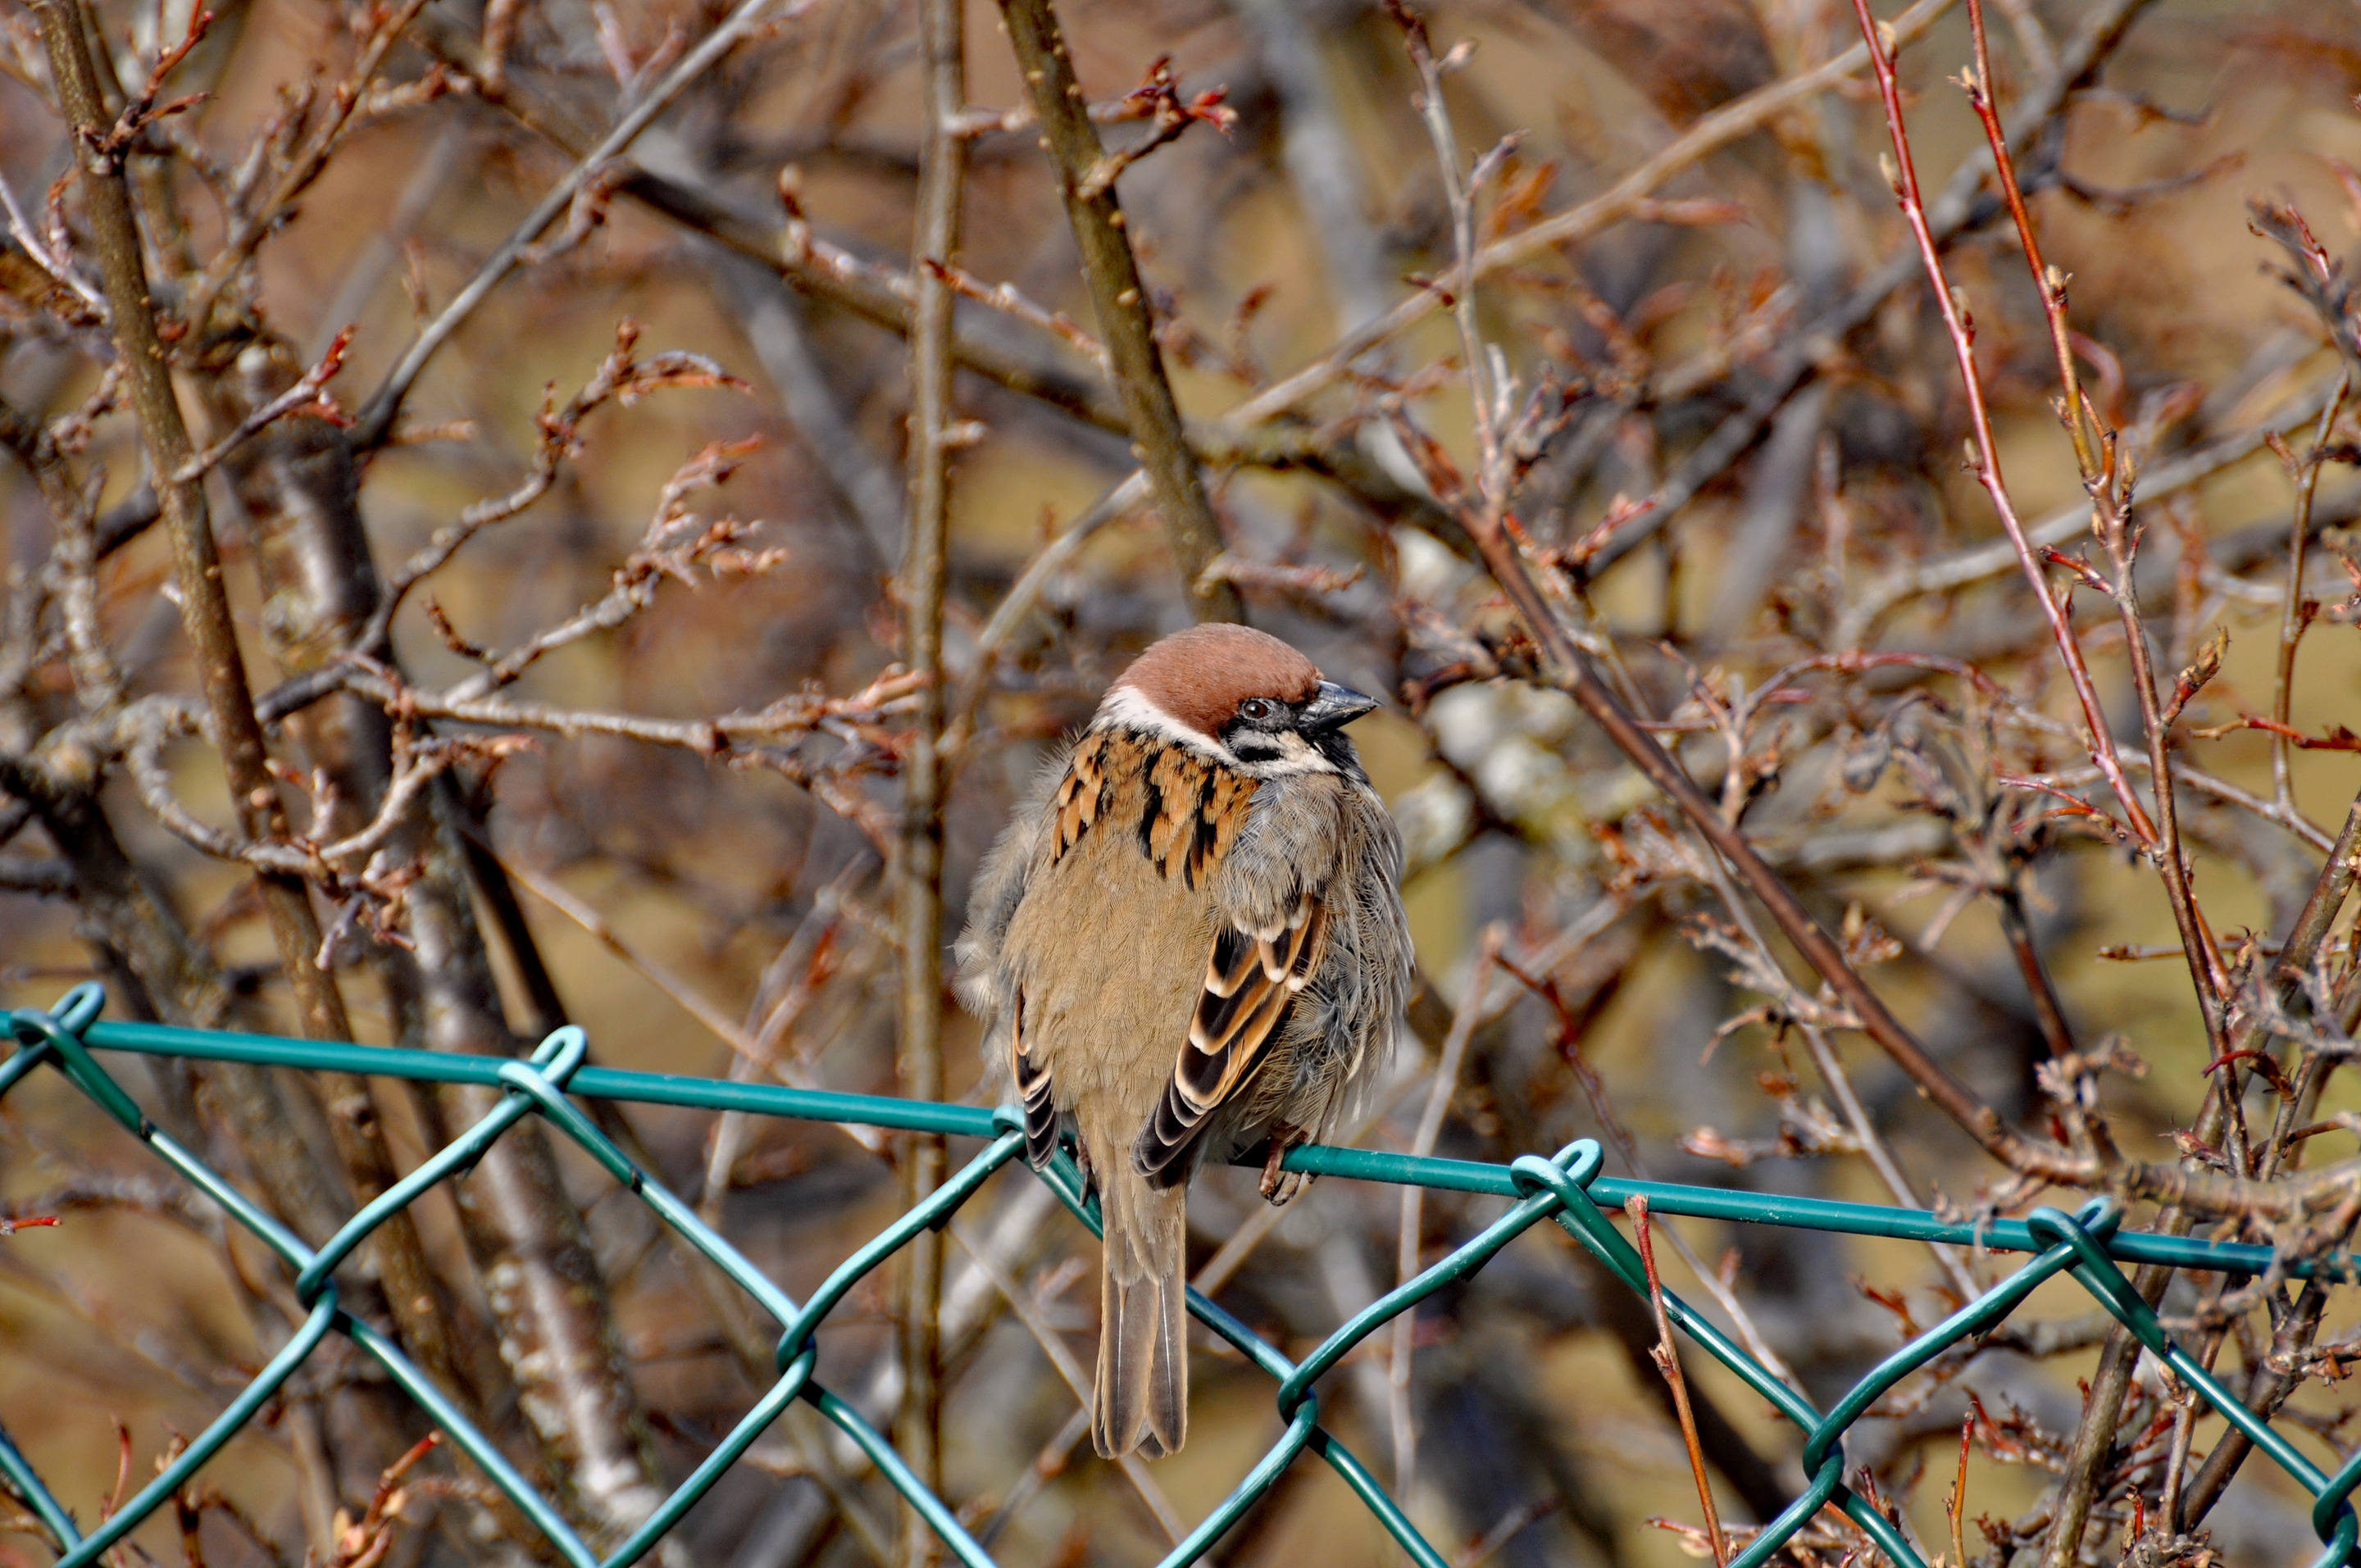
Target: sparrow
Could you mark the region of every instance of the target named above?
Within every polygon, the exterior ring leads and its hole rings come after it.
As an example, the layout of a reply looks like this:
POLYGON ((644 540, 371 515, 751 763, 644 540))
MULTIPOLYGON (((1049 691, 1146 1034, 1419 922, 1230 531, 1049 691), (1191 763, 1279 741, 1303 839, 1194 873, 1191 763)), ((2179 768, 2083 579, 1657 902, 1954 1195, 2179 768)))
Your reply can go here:
POLYGON ((1408 994, 1413 956, 1399 888, 1402 861, 1399 832, 1342 729, 1378 703, 1332 681, 1287 642, 1239 625, 1208 624, 1164 637, 1127 667, 982 863, 957 954, 962 999, 985 1023, 987 1068, 1005 1072, 1022 1105, 1028 1161, 1040 1169, 1071 1128, 1103 1215, 1102 1316, 1092 1432, 1100 1455, 1160 1457, 1181 1448, 1187 1429, 1185 1188, 1199 1167, 1268 1142, 1261 1190, 1273 1204, 1288 1201, 1301 1183, 1279 1167, 1287 1147, 1332 1136, 1385 1074, 1408 994))

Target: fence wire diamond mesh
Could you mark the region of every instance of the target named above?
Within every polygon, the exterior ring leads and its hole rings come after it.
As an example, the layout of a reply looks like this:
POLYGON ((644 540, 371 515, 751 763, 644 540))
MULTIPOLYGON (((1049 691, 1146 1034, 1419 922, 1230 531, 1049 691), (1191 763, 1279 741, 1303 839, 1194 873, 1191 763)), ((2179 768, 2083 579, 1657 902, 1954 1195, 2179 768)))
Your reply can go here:
MULTIPOLYGON (((968 1568, 999 1565, 858 1410, 818 1382, 816 1331, 853 1288, 922 1229, 943 1224, 1025 1146, 1017 1113, 595 1068, 579 1027, 559 1028, 526 1059, 512 1060, 99 1021, 104 992, 84 984, 49 1011, 0 1012, 17 1049, 0 1066, 0 1097, 41 1067, 51 1067, 294 1269, 294 1295, 308 1316, 260 1371, 145 1487, 86 1534, 2 1429, 0 1479, 49 1538, 60 1568, 82 1568, 125 1540, 263 1410, 331 1332, 369 1354, 574 1568, 629 1568, 670 1531, 795 1399, 807 1400, 858 1446, 968 1568), (569 1138, 780 1322, 775 1383, 635 1531, 602 1556, 383 1332, 341 1308, 333 1274, 380 1224, 438 1183, 468 1169, 490 1145, 527 1115, 569 1138), (315 1251, 143 1115, 132 1096, 93 1059, 93 1049, 501 1087, 505 1102, 366 1207, 315 1251), (807 1301, 798 1304, 680 1201, 641 1171, 573 1102, 573 1097, 716 1110, 942 1134, 984 1144, 939 1190, 847 1258, 807 1301)), ((1330 1465, 1421 1568, 1449 1567, 1367 1467, 1320 1423, 1316 1384, 1364 1339, 1437 1290, 1472 1274, 1532 1227, 1554 1223, 1641 1295, 1650 1291, 1641 1256, 1606 1214, 1642 1196, 1653 1212, 1963 1245, 2033 1255, 2024 1266, 1885 1358, 1823 1413, 1672 1291, 1663 1298, 1671 1321, 1802 1431, 1806 1489, 1780 1517, 1748 1536, 1735 1568, 1765 1564, 1826 1508, 1838 1508, 1901 1568, 1927 1568, 1905 1527, 1846 1484, 1845 1432, 1881 1396, 1950 1346, 1993 1329, 2056 1275, 2068 1274, 2209 1405, 2312 1495, 2319 1568, 2355 1563, 2361 1524, 2347 1498, 2361 1480, 2361 1453, 2330 1475, 2245 1405, 2169 1336, 2118 1265, 2130 1261, 2255 1277, 2273 1263, 2268 1247, 2122 1231, 2111 1200, 1971 1225, 1920 1211, 1604 1178, 1597 1143, 1584 1139, 1546 1158, 1530 1154, 1507 1167, 1315 1146, 1293 1150, 1287 1166, 1307 1173, 1507 1197, 1512 1206, 1472 1239, 1341 1326, 1299 1364, 1193 1289, 1191 1313, 1274 1380, 1283 1433, 1229 1494, 1163 1561, 1162 1568, 1197 1563, 1307 1451, 1330 1465)), ((1095 1234, 1098 1215, 1067 1152, 1039 1178, 1095 1234)), ((2352 1261, 2295 1265, 2297 1275, 2352 1261)))

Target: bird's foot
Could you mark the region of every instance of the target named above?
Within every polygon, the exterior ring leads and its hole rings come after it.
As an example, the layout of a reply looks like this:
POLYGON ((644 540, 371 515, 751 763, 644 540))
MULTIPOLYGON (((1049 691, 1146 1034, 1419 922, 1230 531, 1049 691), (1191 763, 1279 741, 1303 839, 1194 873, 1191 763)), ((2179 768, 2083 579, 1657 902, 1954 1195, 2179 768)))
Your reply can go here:
POLYGON ((1276 1123, 1271 1126, 1268 1148, 1259 1183, 1259 1192, 1274 1207, 1283 1206, 1311 1184, 1312 1178, 1303 1173, 1282 1170, 1281 1163, 1288 1150, 1308 1140, 1303 1130, 1285 1123, 1276 1123))

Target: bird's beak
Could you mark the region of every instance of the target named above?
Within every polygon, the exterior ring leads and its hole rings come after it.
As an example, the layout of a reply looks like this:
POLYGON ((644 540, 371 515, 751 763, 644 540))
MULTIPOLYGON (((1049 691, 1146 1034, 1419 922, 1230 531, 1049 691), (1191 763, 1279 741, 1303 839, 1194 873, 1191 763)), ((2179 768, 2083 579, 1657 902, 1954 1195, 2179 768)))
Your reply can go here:
POLYGON ((1333 731, 1381 706, 1376 699, 1336 683, 1322 680, 1313 698, 1300 713, 1299 729, 1305 733, 1317 734, 1333 731))

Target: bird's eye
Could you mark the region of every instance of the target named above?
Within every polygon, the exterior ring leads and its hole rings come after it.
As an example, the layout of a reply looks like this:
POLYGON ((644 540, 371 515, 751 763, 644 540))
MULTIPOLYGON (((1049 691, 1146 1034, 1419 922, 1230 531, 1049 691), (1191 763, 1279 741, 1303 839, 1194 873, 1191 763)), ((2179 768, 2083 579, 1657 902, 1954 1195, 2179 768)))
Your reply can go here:
POLYGON ((1251 720, 1258 721, 1268 718, 1273 711, 1273 705, 1265 699, 1257 698, 1249 698, 1241 703, 1238 710, 1240 717, 1251 720))

